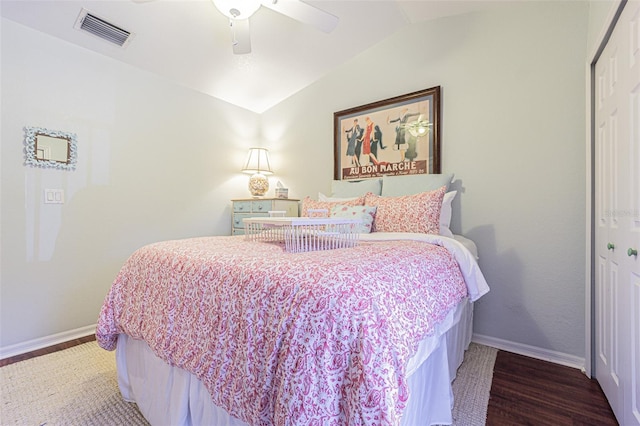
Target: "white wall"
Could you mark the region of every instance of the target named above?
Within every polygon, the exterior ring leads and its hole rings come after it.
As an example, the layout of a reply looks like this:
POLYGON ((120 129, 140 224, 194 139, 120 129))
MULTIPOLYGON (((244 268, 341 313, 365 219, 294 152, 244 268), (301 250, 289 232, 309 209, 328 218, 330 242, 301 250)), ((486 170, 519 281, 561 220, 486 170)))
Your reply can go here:
POLYGON ((453 228, 476 241, 481 255, 480 263, 492 290, 476 306, 475 333, 584 358, 585 202, 585 57, 589 5, 584 2, 509 2, 490 12, 468 14, 420 24, 400 32, 362 54, 313 85, 263 114, 264 138, 290 156, 286 159, 292 192, 300 196, 328 192, 333 173, 332 112, 438 85, 442 87, 442 132, 443 172, 455 172, 462 188, 453 228))
POLYGON ((121 265, 132 252, 144 244, 159 240, 230 233, 230 198, 247 195, 246 176, 238 173, 249 145, 260 144, 258 115, 186 89, 137 69, 6 20, 2 20, 2 38, 1 220, 0 348, 7 346, 94 324, 102 302, 121 265), (78 142, 78 167, 74 172, 24 166, 23 143, 25 126, 36 126, 77 133, 78 142), (46 187, 65 190, 66 203, 62 205, 43 204, 43 191, 46 187))
POLYGON ((589 2, 589 21, 587 41, 587 61, 593 59, 592 56, 603 40, 605 32, 608 30, 609 20, 613 15, 622 0, 593 0, 589 2))

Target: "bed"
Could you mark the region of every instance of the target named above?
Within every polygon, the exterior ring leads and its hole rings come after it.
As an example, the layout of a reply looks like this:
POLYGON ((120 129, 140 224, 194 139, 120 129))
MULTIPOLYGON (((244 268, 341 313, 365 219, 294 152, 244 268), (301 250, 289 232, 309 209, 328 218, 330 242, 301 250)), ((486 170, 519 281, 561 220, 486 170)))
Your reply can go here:
POLYGON ((281 244, 250 241, 242 236, 195 238, 154 243, 137 250, 122 267, 103 304, 96 331, 99 346, 116 352, 119 386, 124 399, 135 402, 152 425, 410 425, 451 424, 452 393, 451 385, 472 336, 473 303, 489 290, 476 261, 475 244, 459 236, 448 237, 436 234, 380 231, 361 234, 358 246, 347 248, 289 254, 281 244))

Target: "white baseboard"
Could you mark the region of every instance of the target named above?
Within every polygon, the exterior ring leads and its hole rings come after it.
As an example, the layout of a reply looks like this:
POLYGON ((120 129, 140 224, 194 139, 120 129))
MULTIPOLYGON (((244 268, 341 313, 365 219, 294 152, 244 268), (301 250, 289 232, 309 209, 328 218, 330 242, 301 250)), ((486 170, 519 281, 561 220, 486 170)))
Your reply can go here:
POLYGON ((471 340, 476 343, 496 348, 502 350, 562 365, 578 369, 585 373, 585 359, 580 357, 537 347, 477 334, 474 333, 471 340))
POLYGON ((96 328, 96 324, 83 327, 28 341, 4 347, 0 347, 0 359, 3 359, 40 349, 79 338, 88 336, 95 333, 96 328))

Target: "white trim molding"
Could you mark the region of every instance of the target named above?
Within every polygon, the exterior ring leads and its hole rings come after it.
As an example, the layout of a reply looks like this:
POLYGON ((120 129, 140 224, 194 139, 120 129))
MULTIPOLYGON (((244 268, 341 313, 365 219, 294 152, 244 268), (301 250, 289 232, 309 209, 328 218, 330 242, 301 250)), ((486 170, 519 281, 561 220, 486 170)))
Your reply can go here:
POLYGON ((95 324, 55 334, 4 347, 0 347, 0 359, 3 359, 33 351, 87 336, 94 334, 96 329, 96 324, 95 324))
POLYGON ((541 348, 520 343, 504 340, 474 333, 472 337, 472 341, 479 344, 522 355, 578 369, 585 373, 585 358, 578 357, 573 355, 541 348))

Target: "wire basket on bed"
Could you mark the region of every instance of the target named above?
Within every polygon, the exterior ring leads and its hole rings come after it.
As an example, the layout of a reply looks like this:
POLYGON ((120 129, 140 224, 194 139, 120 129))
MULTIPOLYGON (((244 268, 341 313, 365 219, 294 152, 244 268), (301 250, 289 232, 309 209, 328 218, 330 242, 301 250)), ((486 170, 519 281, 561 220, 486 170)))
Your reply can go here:
POLYGON ((278 243, 284 243, 286 251, 294 253, 321 250, 353 247, 358 244, 359 229, 362 221, 358 219, 332 218, 288 217, 256 217, 243 219, 245 226, 245 237, 250 241, 278 243))

